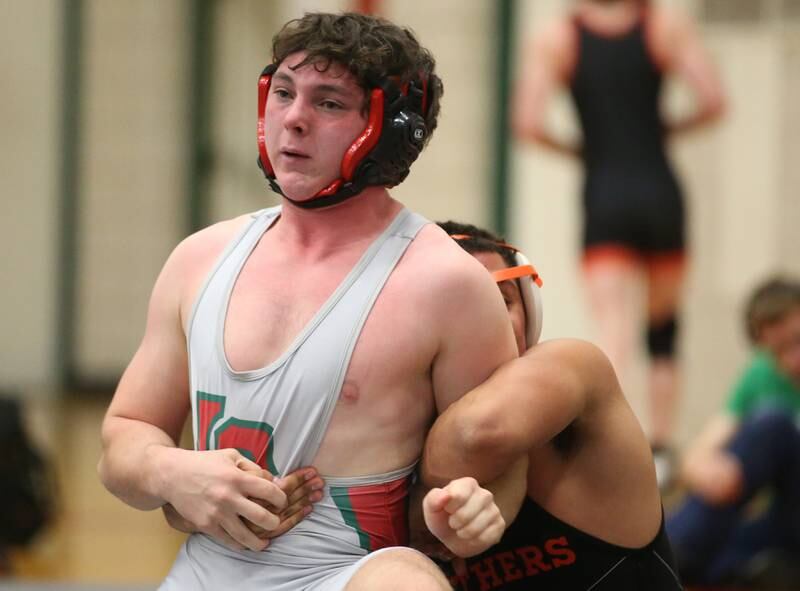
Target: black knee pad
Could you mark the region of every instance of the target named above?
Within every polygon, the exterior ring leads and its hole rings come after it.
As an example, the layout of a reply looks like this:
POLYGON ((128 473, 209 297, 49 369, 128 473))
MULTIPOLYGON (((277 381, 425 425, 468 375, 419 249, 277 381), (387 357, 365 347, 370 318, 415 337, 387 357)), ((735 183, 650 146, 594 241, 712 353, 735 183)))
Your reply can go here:
POLYGON ((673 315, 667 319, 655 324, 651 323, 647 330, 647 343, 648 351, 651 357, 669 358, 673 358, 675 354, 675 345, 677 334, 678 325, 677 318, 673 315))

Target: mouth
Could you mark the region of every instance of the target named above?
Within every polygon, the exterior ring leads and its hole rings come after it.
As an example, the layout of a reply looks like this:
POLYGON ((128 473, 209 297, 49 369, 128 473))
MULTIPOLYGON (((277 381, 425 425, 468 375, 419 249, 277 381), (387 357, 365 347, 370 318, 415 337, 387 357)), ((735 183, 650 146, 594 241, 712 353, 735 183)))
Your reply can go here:
POLYGON ((311 157, 309 155, 299 150, 291 148, 285 148, 280 151, 281 155, 292 160, 297 159, 307 159, 311 157))

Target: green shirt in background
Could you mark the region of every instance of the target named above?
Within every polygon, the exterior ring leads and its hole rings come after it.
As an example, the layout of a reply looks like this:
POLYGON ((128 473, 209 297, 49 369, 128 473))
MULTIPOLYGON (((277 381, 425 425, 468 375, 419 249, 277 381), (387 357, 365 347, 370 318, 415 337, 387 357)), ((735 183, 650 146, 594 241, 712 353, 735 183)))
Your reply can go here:
POLYGON ((757 410, 768 408, 784 409, 800 419, 800 388, 792 383, 777 367, 772 356, 764 351, 759 351, 754 355, 750 364, 746 369, 731 393, 726 405, 727 412, 740 419, 744 418, 757 410))

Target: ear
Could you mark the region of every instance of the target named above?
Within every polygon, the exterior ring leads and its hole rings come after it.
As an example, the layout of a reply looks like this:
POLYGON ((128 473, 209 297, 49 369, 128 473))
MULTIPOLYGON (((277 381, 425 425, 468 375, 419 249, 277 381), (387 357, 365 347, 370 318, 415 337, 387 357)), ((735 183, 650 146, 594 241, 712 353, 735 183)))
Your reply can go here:
POLYGON ((266 66, 259 77, 258 85, 257 126, 258 163, 265 175, 269 179, 274 176, 274 171, 268 157, 266 148, 265 125, 265 117, 266 107, 272 76, 278 68, 278 64, 271 64, 266 66))

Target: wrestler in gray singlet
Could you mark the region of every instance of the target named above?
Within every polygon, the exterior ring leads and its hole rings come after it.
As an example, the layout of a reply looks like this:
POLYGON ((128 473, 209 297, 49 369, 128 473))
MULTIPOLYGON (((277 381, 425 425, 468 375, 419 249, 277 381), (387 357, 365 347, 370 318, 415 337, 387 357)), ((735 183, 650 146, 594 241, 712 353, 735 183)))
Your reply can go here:
MULTIPOLYGON (((223 333, 227 308, 234 283, 254 247, 281 212, 278 206, 258 212, 244 230, 226 249, 197 297, 189 324, 188 343, 195 450, 234 448, 274 474, 282 475, 313 463, 337 401, 355 345, 369 313, 384 284, 420 228, 428 221, 404 209, 372 244, 329 299, 279 358, 260 370, 233 371, 224 354, 223 333)), ((287 533, 273 540, 264 552, 232 550, 203 534, 192 534, 183 545, 161 591, 235 588, 244 591, 296 591, 318 589, 333 591, 343 588, 369 551, 407 543, 406 503, 412 466, 389 473, 353 478, 327 478, 323 498, 303 521, 287 533)))

